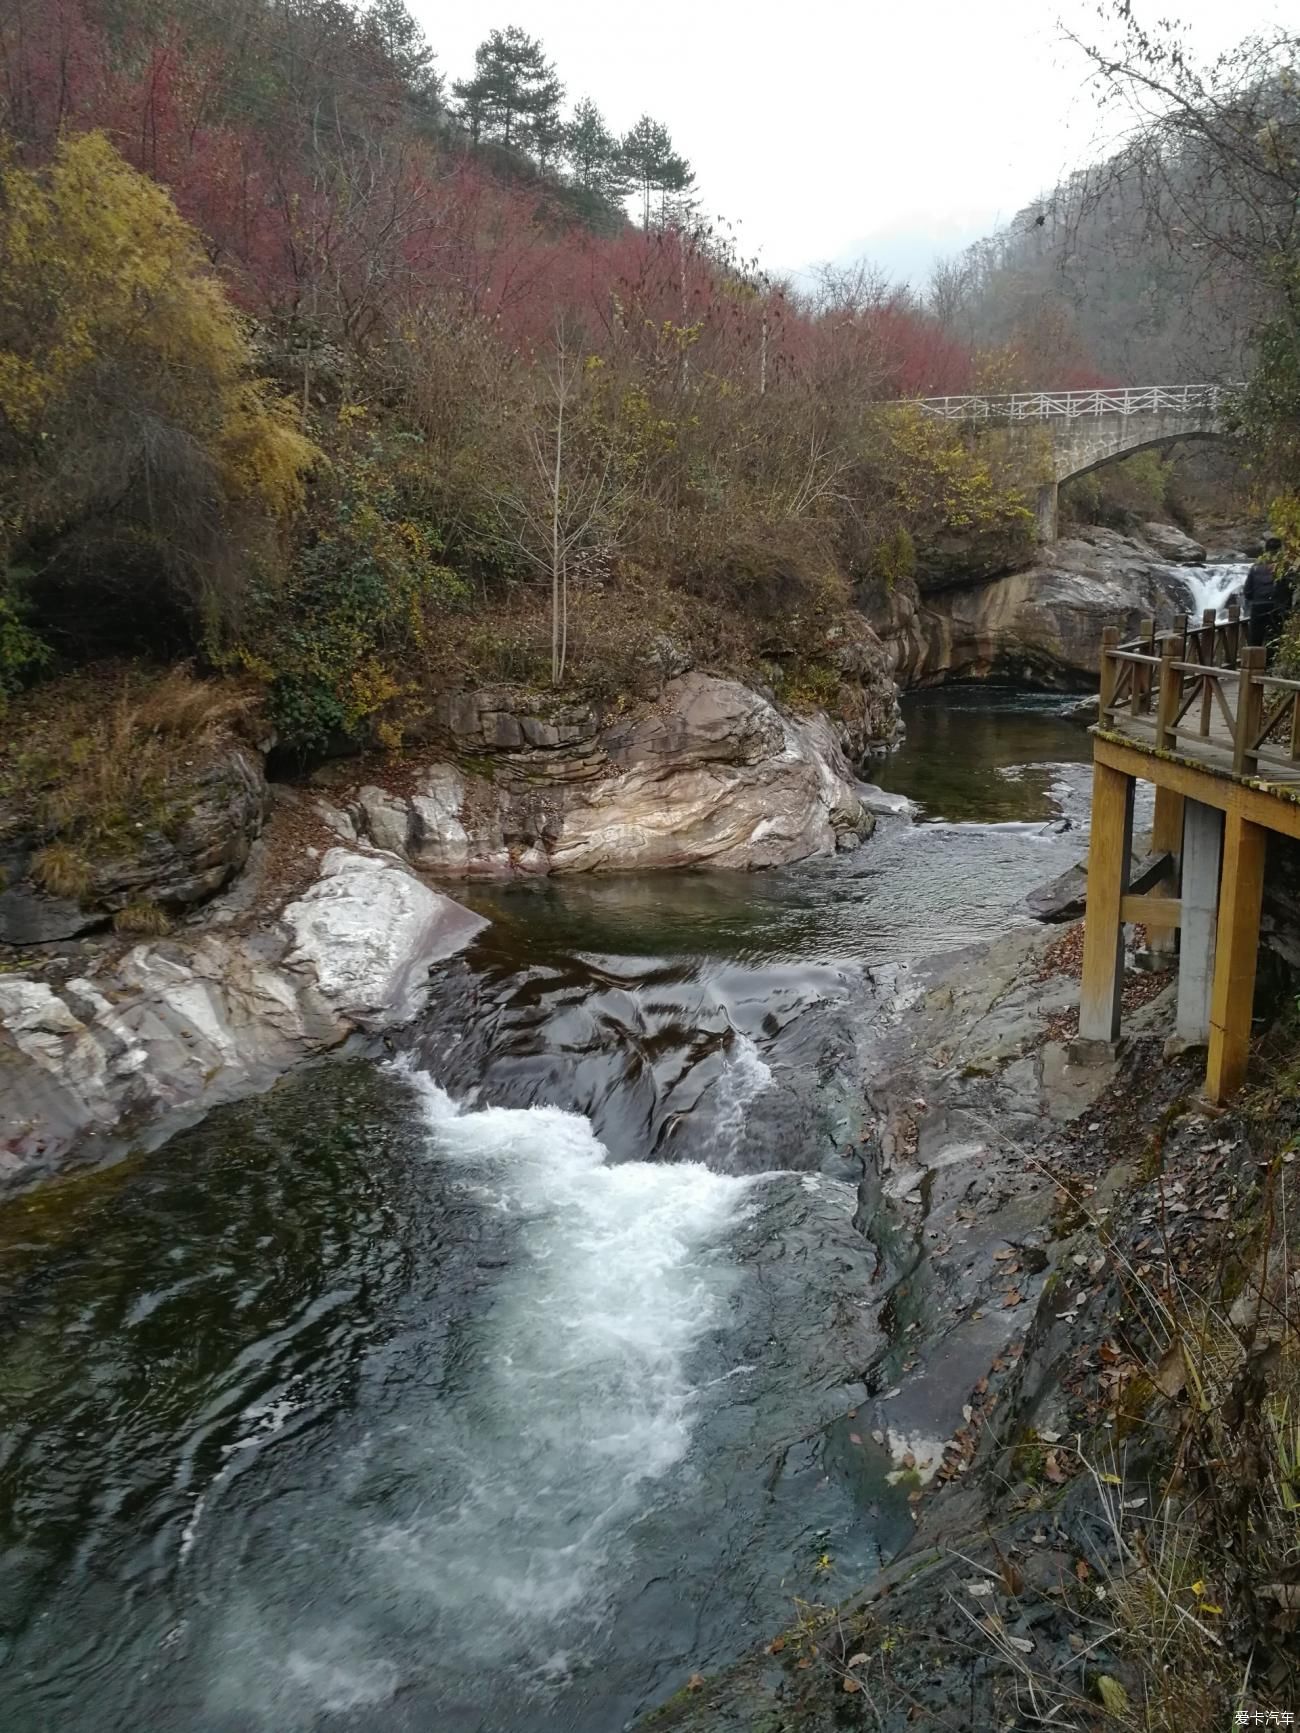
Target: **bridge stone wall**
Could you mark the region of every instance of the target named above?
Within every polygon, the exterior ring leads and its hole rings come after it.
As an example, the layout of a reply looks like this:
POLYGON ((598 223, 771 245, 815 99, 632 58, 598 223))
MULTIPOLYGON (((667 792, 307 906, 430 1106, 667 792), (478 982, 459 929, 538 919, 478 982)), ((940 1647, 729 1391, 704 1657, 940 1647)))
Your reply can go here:
POLYGON ((1144 450, 1190 440, 1224 438, 1223 429, 1207 414, 1164 412, 1128 415, 1114 414, 1071 419, 1051 418, 1046 424, 1051 432, 1054 480, 1038 489, 1036 508, 1039 541, 1055 541, 1058 529, 1059 487, 1109 462, 1144 450))
POLYGON ((1037 514, 1040 541, 1056 538, 1059 486, 1110 461, 1146 449, 1188 440, 1225 436, 1224 417, 1241 386, 1204 384, 1184 386, 1104 387, 1083 391, 1053 391, 1007 394, 992 397, 954 396, 919 400, 920 408, 938 418, 978 425, 1035 426, 1047 430, 1051 442, 1053 479, 1038 489, 1037 514))

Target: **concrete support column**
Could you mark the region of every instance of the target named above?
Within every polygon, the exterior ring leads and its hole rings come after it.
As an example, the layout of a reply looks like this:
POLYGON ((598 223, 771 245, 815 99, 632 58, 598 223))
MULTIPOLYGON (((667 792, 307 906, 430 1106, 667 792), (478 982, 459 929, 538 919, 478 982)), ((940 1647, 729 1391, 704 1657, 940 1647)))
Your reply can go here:
MULTIPOLYGON (((1184 798, 1165 786, 1156 785, 1151 847, 1153 854, 1171 853, 1176 859, 1174 878, 1153 887, 1151 894, 1155 896, 1177 896, 1184 830, 1184 798)), ((1159 968, 1171 965, 1177 946, 1177 928, 1152 926, 1148 929, 1147 948, 1159 968)))
POLYGON ((1173 1045, 1176 1051, 1207 1044, 1210 1036, 1211 994, 1214 971, 1223 829, 1223 815, 1219 810, 1188 798, 1185 803, 1182 853, 1180 949, 1175 1039, 1173 1045))
POLYGON ((1247 1072, 1261 912, 1267 831, 1230 810, 1225 814, 1223 856, 1217 942, 1212 993, 1206 1091, 1209 1100, 1220 1104, 1244 1084, 1247 1072))
POLYGON ((1131 859, 1134 791, 1133 778, 1095 759, 1078 1041, 1071 1056, 1082 1062, 1101 1057, 1119 1037, 1123 978, 1123 926, 1120 906, 1127 891, 1131 859))
POLYGON ((1055 480, 1038 488, 1036 501, 1037 539, 1041 544, 1057 540, 1058 528, 1058 505, 1059 485, 1055 480))

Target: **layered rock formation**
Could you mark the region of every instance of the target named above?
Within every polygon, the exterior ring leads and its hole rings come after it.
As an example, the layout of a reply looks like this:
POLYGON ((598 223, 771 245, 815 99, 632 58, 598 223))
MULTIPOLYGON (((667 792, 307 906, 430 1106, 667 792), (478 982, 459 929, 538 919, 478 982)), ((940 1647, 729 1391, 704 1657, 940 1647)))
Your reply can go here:
POLYGON ((1045 549, 1040 563, 993 580, 926 593, 910 611, 896 603, 892 628, 898 672, 905 685, 928 686, 955 680, 993 679, 1050 688, 1079 689, 1095 682, 1103 628, 1113 624, 1131 636, 1144 618, 1154 618, 1159 626, 1169 626, 1189 608, 1188 590, 1163 557, 1141 542, 1100 527, 1087 527, 1045 549))
POLYGON ((143 900, 167 910, 187 907, 213 896, 239 871, 262 827, 266 803, 266 783, 260 754, 237 742, 224 740, 202 748, 190 773, 170 787, 160 812, 122 843, 87 856, 88 882, 77 896, 48 895, 33 879, 32 865, 47 838, 30 826, 0 810, 0 943, 27 945, 67 939, 102 926, 126 906, 143 900))
POLYGON ((335 848, 325 855, 316 882, 265 924, 244 933, 213 932, 135 946, 113 964, 55 986, 34 974, 0 974, 0 1179, 27 1179, 48 1171, 77 1139, 181 1112, 189 1116, 268 1085, 277 1075, 313 1052, 336 1046, 357 1030, 379 1030, 412 1015, 425 991, 431 967, 467 944, 485 920, 434 891, 391 860, 335 848))
POLYGON ((795 721, 758 693, 731 680, 691 672, 668 681, 660 701, 643 714, 602 724, 592 710, 565 705, 544 713, 506 691, 488 690, 446 696, 438 719, 457 756, 425 765, 403 793, 374 783, 320 807, 323 815, 343 837, 360 835, 433 876, 480 877, 709 865, 728 869, 776 866, 858 843, 873 828, 832 725, 823 716, 795 721))

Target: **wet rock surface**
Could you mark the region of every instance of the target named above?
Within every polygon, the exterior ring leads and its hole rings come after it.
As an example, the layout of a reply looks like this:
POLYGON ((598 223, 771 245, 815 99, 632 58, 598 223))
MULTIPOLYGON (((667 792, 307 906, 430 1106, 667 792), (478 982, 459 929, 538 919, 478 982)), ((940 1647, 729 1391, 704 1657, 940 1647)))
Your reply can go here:
MULTIPOLYGON (((1169 991, 1128 1019, 1129 1044, 1109 1066, 1076 1070, 1055 1033, 1077 998, 1078 985, 1061 942, 1024 932, 926 968, 880 1055, 870 1094, 877 1121, 860 1192, 859 1224, 879 1248, 889 1294, 880 1316, 891 1343, 864 1377, 868 1394, 847 1421, 858 1448, 888 1450, 909 1493, 913 1524, 896 1557, 847 1602, 808 1607, 750 1657, 713 1677, 698 1676, 640 1727, 819 1733, 849 1724, 892 1729, 1014 1725, 1021 1655, 1035 1654, 1046 1678, 1073 1663, 1089 1613, 1081 1583, 1118 1562, 1097 1517, 1094 1485, 1063 1438, 1078 1419, 1080 1393, 1067 1368, 1097 1365, 1092 1349, 1116 1300, 1113 1267, 1071 1198, 1084 1197, 1104 1222, 1134 1170, 1112 1173, 1117 1126, 1137 1151, 1165 1103, 1194 1087, 1195 1064, 1161 1065, 1158 1045, 1170 1014, 1169 991)), ((1129 1224, 1135 1243, 1150 1211, 1129 1224)))
POLYGON ((261 1088, 314 1052, 338 1045, 356 1030, 378 1031, 410 1015, 424 993, 430 968, 466 945, 486 921, 428 887, 392 861, 336 848, 325 855, 315 881, 280 913, 243 932, 211 930, 133 947, 117 958, 56 981, 20 970, 0 975, 0 1182, 25 1183, 55 1169, 75 1143, 88 1158, 98 1137, 147 1122, 159 1137, 178 1112, 192 1115, 261 1088))

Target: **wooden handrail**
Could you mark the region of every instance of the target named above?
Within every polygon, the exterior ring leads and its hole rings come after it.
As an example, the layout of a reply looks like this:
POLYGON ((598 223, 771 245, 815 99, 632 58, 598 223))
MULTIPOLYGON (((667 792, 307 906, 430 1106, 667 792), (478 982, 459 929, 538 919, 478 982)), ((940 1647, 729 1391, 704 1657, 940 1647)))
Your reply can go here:
POLYGON ((1264 649, 1243 645, 1243 622, 1234 603, 1222 621, 1206 609, 1198 625, 1190 615, 1180 628, 1156 632, 1154 620, 1143 620, 1138 638, 1121 643, 1116 626, 1103 631, 1099 718, 1102 724, 1136 722, 1141 730, 1151 729, 1157 751, 1177 751, 1180 736, 1189 736, 1208 749, 1218 743, 1237 777, 1254 777, 1260 762, 1300 766, 1300 680, 1269 673, 1264 649), (1215 713, 1222 717, 1223 732, 1214 736, 1215 713))

